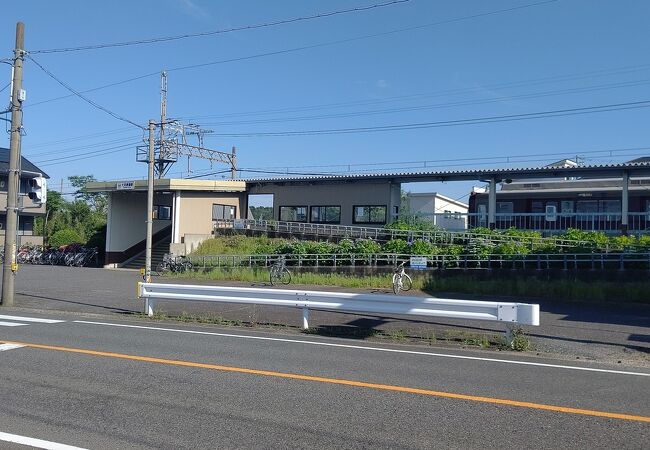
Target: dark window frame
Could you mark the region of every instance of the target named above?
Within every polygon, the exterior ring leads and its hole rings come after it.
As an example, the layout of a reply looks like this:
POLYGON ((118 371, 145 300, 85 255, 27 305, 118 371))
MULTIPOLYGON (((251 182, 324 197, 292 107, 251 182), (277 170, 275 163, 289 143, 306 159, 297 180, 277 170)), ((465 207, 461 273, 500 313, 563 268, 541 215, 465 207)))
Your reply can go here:
POLYGON ((352 224, 387 224, 387 214, 388 210, 387 205, 353 205, 352 210, 352 224), (383 221, 371 221, 371 215, 370 208, 383 208, 384 212, 384 216, 383 221), (368 208, 369 212, 368 213, 368 221, 357 221, 356 218, 357 214, 356 213, 356 208, 368 208))
POLYGON ((304 223, 309 223, 309 206, 307 205, 282 205, 278 207, 278 220, 281 221, 289 222, 304 223), (285 208, 304 208, 305 210, 304 217, 306 218, 303 220, 286 220, 282 219, 282 209, 285 208))
POLYGON ((218 203, 213 203, 212 206, 212 219, 213 221, 220 220, 233 220, 237 218, 237 206, 235 205, 222 204, 218 203), (215 216, 215 206, 222 207, 222 211, 224 212, 223 217, 219 218, 215 216), (234 210, 233 214, 231 218, 226 218, 225 215, 225 208, 234 208, 234 210))
MULTIPOLYGON (((314 205, 310 206, 309 213, 309 217, 310 223, 329 224, 340 224, 341 220, 341 213, 342 207, 339 205, 314 205), (334 221, 330 220, 313 220, 313 212, 315 208, 338 208, 338 220, 334 221)), ((324 216, 327 216, 326 212, 324 216)))
POLYGON ((172 210, 171 206, 165 205, 154 205, 153 208, 153 219, 156 220, 171 220, 172 218, 172 210), (161 218, 160 212, 162 208, 167 208, 169 211, 169 217, 167 218, 161 218))

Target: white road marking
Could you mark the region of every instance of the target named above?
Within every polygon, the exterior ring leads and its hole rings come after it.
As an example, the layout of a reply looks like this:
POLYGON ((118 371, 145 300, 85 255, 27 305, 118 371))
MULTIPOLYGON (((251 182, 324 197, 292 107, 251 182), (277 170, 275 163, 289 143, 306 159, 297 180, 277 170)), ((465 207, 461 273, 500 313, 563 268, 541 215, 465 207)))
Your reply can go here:
POLYGON ((291 343, 331 347, 404 354, 421 355, 426 356, 479 361, 541 367, 604 373, 650 377, 650 373, 603 369, 534 362, 469 356, 398 349, 342 344, 293 339, 243 335, 167 328, 109 323, 86 321, 73 321, 76 323, 120 327, 170 332, 204 335, 245 339, 291 343))
POLYGON ((53 450, 86 450, 82 448, 49 441, 12 434, 0 432, 0 441, 15 443, 40 449, 53 450))
POLYGON ((4 315, 0 315, 0 319, 13 320, 27 322, 52 324, 65 322, 64 320, 60 320, 46 319, 26 317, 18 316, 4 315))
POLYGON ((0 344, 0 352, 19 348, 25 347, 24 345, 16 344, 10 344, 6 343, 4 344, 0 344))
POLYGON ((8 322, 0 321, 0 326, 6 326, 8 327, 23 326, 28 324, 13 322, 8 322))

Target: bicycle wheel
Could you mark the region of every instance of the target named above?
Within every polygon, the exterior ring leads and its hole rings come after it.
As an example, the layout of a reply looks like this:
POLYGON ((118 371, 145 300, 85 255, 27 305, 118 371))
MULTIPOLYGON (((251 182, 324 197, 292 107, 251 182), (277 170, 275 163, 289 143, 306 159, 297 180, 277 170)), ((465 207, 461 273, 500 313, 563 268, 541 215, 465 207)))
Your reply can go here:
POLYGON ((182 271, 185 272, 189 272, 193 270, 193 265, 190 261, 186 261, 182 263, 182 271))
POLYGON ((278 275, 277 271, 275 267, 273 267, 270 269, 269 276, 270 284, 273 285, 278 281, 278 275))
POLYGON ((285 285, 289 284, 291 281, 291 275, 290 271, 286 268, 283 268, 283 269, 280 274, 279 278, 281 283, 285 285))
POLYGON ((409 291, 412 287, 412 280, 408 274, 404 274, 402 278, 402 288, 401 288, 403 292, 409 291))
POLYGON ((392 281, 392 285, 394 294, 399 294, 401 287, 402 284, 400 275, 396 273, 396 274, 393 275, 392 281))
POLYGON ((168 271, 169 271, 170 268, 168 264, 164 262, 162 262, 158 264, 156 268, 156 272, 159 274, 163 274, 168 271))

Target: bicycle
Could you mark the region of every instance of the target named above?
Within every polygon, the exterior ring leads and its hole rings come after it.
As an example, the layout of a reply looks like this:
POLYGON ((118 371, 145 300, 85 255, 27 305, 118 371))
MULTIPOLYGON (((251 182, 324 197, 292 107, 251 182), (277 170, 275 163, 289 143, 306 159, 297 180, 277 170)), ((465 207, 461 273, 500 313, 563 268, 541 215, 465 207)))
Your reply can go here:
POLYGON ((394 273, 392 279, 393 292, 397 295, 402 291, 409 291, 412 287, 412 280, 410 276, 405 272, 404 266, 406 261, 402 261, 394 270, 394 273))
POLYGON ((181 273, 193 270, 193 265, 191 261, 187 260, 185 256, 174 257, 168 253, 163 256, 163 261, 157 265, 156 272, 161 275, 167 272, 181 273))
POLYGON ((291 282, 291 275, 290 271, 286 268, 286 258, 283 254, 282 256, 278 257, 270 268, 269 277, 271 285, 279 283, 286 285, 291 282))

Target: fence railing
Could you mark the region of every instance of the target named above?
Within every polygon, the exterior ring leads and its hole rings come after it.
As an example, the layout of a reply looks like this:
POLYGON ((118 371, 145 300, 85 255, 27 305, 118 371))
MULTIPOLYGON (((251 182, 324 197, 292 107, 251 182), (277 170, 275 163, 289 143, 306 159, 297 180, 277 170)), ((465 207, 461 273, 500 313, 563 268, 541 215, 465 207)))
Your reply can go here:
POLYGON ((511 237, 492 235, 483 235, 467 231, 458 231, 439 229, 427 231, 417 231, 393 229, 377 227, 345 226, 341 225, 247 219, 217 219, 214 224, 216 234, 221 230, 249 230, 267 233, 272 232, 294 235, 307 235, 319 237, 335 237, 355 239, 372 239, 380 242, 384 242, 395 239, 401 239, 409 241, 422 240, 439 243, 451 243, 466 242, 477 239, 488 241, 495 244, 515 241, 528 243, 532 245, 548 243, 560 247, 573 247, 577 245, 592 246, 589 242, 548 237, 515 236, 511 237))
MULTIPOLYGON (((538 254, 516 255, 491 254, 483 255, 472 254, 452 255, 426 255, 427 268, 444 270, 449 269, 492 269, 535 270, 618 270, 634 269, 650 270, 650 253, 566 253, 564 254, 538 254)), ((335 267, 362 267, 381 268, 393 267, 402 261, 409 261, 411 256, 423 256, 417 255, 383 253, 381 254, 317 254, 285 255, 287 266, 308 268, 335 267)), ((189 257, 195 269, 228 268, 234 267, 261 268, 269 268, 280 255, 274 254, 257 254, 253 255, 210 255, 189 257)))
MULTIPOLYGON (((138 297, 145 300, 145 313, 150 316, 154 315, 155 300, 215 302, 263 305, 302 308, 303 328, 309 328, 309 310, 314 309, 379 314, 393 314, 504 322, 510 331, 516 324, 538 326, 540 322, 539 305, 535 304, 449 299, 440 298, 400 296, 380 294, 334 292, 240 287, 205 286, 174 284, 146 283, 139 282, 138 287, 138 297)), ((512 333, 506 333, 511 336, 507 340, 512 339, 512 333)))
MULTIPOLYGON (((544 213, 497 213, 495 217, 495 225, 497 229, 515 228, 521 230, 525 230, 545 232, 562 232, 571 228, 589 231, 614 232, 620 232, 622 221, 622 213, 554 213, 550 214, 544 213)), ((639 232, 645 231, 650 232, 650 212, 634 212, 628 214, 628 231, 639 232)), ((487 227, 487 213, 473 213, 464 215, 468 228, 487 227)), ((431 219, 436 221, 437 217, 431 219)))

